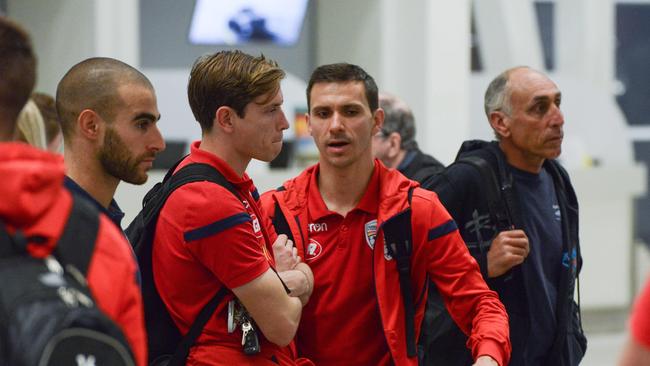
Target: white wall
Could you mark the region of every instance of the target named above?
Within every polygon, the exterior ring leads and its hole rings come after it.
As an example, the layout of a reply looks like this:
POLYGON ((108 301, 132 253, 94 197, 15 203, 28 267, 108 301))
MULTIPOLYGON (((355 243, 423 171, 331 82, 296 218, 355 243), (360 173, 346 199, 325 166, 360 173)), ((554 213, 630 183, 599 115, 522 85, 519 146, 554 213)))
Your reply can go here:
POLYGON ((416 118, 417 140, 421 147, 448 164, 454 158, 460 141, 465 138, 469 130, 469 112, 467 108, 469 81, 469 0, 442 1, 438 0, 414 0, 406 2, 398 0, 362 0, 358 1, 334 0, 321 1, 317 3, 318 30, 316 37, 317 46, 316 65, 344 61, 357 64, 374 77, 380 89, 399 96, 410 105, 416 118))
POLYGON ((73 65, 86 58, 97 56, 114 57, 132 65, 138 66, 137 52, 138 48, 138 0, 8 0, 7 14, 25 27, 31 35, 38 58, 38 78, 36 90, 54 95, 59 81, 73 65))

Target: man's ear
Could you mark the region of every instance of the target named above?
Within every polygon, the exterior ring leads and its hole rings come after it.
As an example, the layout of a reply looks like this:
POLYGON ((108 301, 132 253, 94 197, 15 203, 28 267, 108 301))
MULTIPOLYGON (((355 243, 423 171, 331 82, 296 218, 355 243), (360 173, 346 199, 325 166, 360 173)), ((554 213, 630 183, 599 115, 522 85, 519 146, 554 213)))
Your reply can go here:
POLYGON ((310 121, 310 115, 309 113, 305 113, 305 119, 309 135, 312 136, 312 127, 310 121))
POLYGON ((87 139, 91 140, 95 140, 99 139, 102 132, 105 122, 98 113, 90 109, 83 109, 77 118, 75 127, 77 131, 77 135, 82 136, 87 139))
POLYGON ((226 106, 222 106, 217 109, 215 114, 215 118, 213 122, 213 128, 218 128, 223 131, 227 133, 231 133, 234 129, 234 119, 236 116, 235 110, 230 107, 226 106))
POLYGON ((510 129, 509 120, 508 116, 502 112, 498 111, 494 111, 490 113, 489 120, 491 126, 495 133, 502 137, 509 137, 511 133, 510 129))
POLYGON ((374 125, 372 131, 372 135, 376 134, 380 131, 383 126, 385 116, 385 112, 381 107, 374 111, 373 118, 374 125))
POLYGON ((398 155, 401 150, 401 136, 400 134, 396 132, 391 132, 388 137, 385 137, 388 139, 389 145, 388 155, 390 158, 394 158, 398 155))

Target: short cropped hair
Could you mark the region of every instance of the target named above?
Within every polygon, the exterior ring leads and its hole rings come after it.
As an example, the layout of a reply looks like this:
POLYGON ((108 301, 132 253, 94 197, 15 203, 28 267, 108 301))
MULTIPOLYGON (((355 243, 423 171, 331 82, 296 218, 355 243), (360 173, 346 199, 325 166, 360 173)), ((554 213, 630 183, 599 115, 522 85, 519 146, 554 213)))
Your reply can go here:
POLYGON ((17 117, 28 100, 36 82, 36 57, 33 51, 30 37, 22 27, 4 16, 0 16, 0 117, 12 124, 8 126, 0 126, 0 131, 11 134, 14 130, 17 117))
POLYGON ((153 90, 152 84, 141 72, 129 65, 116 59, 101 57, 87 59, 76 64, 66 73, 57 86, 56 97, 56 108, 64 139, 70 138, 74 131, 75 122, 81 112, 86 109, 93 110, 109 122, 113 120, 123 102, 118 94, 118 88, 122 85, 133 83, 141 85, 153 90))
POLYGON ((191 109, 203 132, 208 132, 212 129, 217 109, 224 106, 234 109, 238 116, 243 118, 245 113, 245 107, 256 98, 268 94, 270 100, 280 87, 281 80, 285 77, 285 73, 276 62, 261 55, 257 57, 236 50, 234 51, 223 51, 200 57, 195 61, 191 71, 188 86, 188 98, 191 109))
POLYGON ((373 112, 379 107, 378 94, 378 89, 374 79, 364 70, 360 67, 356 65, 345 63, 337 63, 320 66, 313 71, 309 81, 306 93, 307 97, 308 108, 310 109, 310 102, 311 91, 315 83, 348 82, 354 82, 359 81, 364 83, 366 98, 371 111, 373 112))
POLYGON ((418 147, 415 137, 416 131, 414 116, 407 104, 397 97, 393 95, 383 93, 379 95, 379 105, 384 111, 384 122, 381 131, 382 135, 387 136, 394 132, 398 133, 401 138, 401 143, 400 148, 403 150, 412 150, 418 147))

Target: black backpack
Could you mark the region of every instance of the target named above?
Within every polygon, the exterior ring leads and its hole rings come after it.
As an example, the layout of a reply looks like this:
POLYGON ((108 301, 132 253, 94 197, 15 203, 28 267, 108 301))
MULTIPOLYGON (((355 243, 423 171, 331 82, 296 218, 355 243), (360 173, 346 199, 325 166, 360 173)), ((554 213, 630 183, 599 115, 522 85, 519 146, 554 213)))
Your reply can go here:
POLYGON ((28 241, 38 246, 39 238, 26 238, 19 229, 12 236, 0 221, 0 277, 2 284, 0 291, 0 366, 31 366, 68 365, 87 366, 102 365, 131 366, 136 365, 132 353, 120 328, 98 309, 86 283, 86 275, 93 252, 99 225, 99 213, 82 199, 73 195, 72 210, 61 236, 53 253, 45 259, 34 258, 26 252, 28 241))
POLYGON ((190 349, 228 291, 223 286, 202 309, 186 335, 182 336, 168 312, 164 303, 161 299, 153 279, 152 260, 153 241, 157 222, 160 212, 166 201, 173 191, 186 184, 193 182, 206 181, 221 185, 241 200, 234 186, 215 168, 207 164, 193 163, 182 168, 174 175, 176 168, 183 159, 181 159, 168 171, 162 182, 157 183, 145 196, 143 200, 143 208, 127 228, 126 233, 133 247, 137 257, 142 277, 142 290, 145 313, 145 321, 148 337, 149 365, 184 365, 190 349))
MULTIPOLYGON (((479 141, 468 141, 463 144, 454 162, 449 165, 467 165, 478 171, 487 188, 485 192, 491 222, 495 223, 498 232, 512 229, 516 226, 513 220, 513 210, 515 210, 514 195, 512 184, 512 177, 508 172, 503 159, 493 145, 479 141), (474 154, 467 154, 467 152, 481 148, 487 149, 496 161, 497 172, 485 158, 474 154)), ((429 282, 429 297, 426 306, 418 344, 418 352, 419 364, 423 366, 435 366, 437 361, 431 358, 430 352, 434 352, 431 345, 434 339, 438 339, 442 336, 447 338, 449 343, 460 342, 450 332, 455 326, 448 317, 438 317, 439 313, 447 310, 442 307, 442 300, 434 283, 429 282)), ((470 358, 467 363, 471 364, 470 358)))

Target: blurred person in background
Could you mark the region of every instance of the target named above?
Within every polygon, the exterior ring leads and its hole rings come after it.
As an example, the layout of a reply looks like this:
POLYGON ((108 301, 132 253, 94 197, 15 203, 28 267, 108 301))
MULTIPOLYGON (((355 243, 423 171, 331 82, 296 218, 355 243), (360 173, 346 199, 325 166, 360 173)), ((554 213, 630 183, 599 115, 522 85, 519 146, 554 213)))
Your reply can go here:
POLYGON ((650 366, 650 277, 649 277, 642 291, 638 296, 633 307, 629 320, 629 338, 624 347, 619 364, 619 366, 650 366))
POLYGON ((373 136, 372 146, 374 156, 382 161, 386 167, 396 169, 405 176, 421 184, 444 169, 444 165, 436 159, 420 150, 415 140, 416 132, 415 121, 412 111, 405 102, 395 96, 385 93, 379 93, 379 105, 384 111, 384 124, 378 133, 373 136))
POLYGON ((55 99, 49 94, 38 92, 33 92, 31 98, 31 99, 37 106, 44 122, 47 147, 49 151, 57 153, 63 153, 63 139, 56 109, 55 99))
POLYGON ((17 126, 17 140, 23 142, 40 149, 47 150, 47 145, 46 132, 43 118, 37 105, 30 99, 22 110, 18 117, 17 126))

